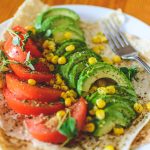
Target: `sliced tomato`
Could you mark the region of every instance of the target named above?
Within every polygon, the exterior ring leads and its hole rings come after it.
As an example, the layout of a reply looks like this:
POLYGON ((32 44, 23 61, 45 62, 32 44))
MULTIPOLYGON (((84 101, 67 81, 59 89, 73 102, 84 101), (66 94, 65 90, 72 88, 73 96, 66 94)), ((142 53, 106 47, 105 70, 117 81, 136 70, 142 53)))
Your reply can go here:
POLYGON ((3 94, 5 98, 5 99, 7 102, 8 106, 16 112, 21 114, 30 115, 36 115, 34 116, 42 114, 47 115, 51 115, 58 111, 62 109, 64 109, 64 105, 62 103, 58 102, 55 103, 50 105, 51 104, 42 104, 38 102, 37 101, 34 105, 34 103, 30 101, 27 102, 29 103, 26 103, 17 99, 9 90, 5 88, 4 90, 3 88, 3 94))
POLYGON ((10 64, 11 68, 16 75, 21 79, 23 80, 34 79, 38 82, 47 82, 51 81, 49 80, 56 77, 54 75, 49 73, 44 73, 43 71, 43 73, 35 71, 29 71, 31 70, 27 68, 20 64, 10 64))
POLYGON ((7 87, 9 90, 10 91, 16 96, 16 98, 21 100, 24 99, 31 100, 35 99, 33 100, 38 100, 44 102, 51 102, 59 100, 59 99, 61 95, 62 91, 54 89, 50 87, 34 86, 30 85, 27 83, 20 80, 19 80, 17 76, 13 74, 6 74, 6 83, 7 87))
MULTIPOLYGON (((10 35, 4 44, 4 51, 9 58, 21 63, 22 63, 26 60, 27 52, 31 51, 30 52, 32 57, 41 57, 42 55, 40 51, 38 49, 34 42, 29 38, 26 43, 25 47, 25 51, 20 47, 22 46, 15 46, 12 41, 13 41, 13 37, 10 35)), ((27 31, 21 27, 17 26, 13 28, 14 31, 18 31, 22 33, 18 36, 21 38, 21 41, 25 39, 24 38, 22 34, 28 33, 27 32, 27 31)), ((22 45, 22 42, 19 44, 22 45)))
POLYGON ((78 130, 82 130, 83 126, 84 127, 86 119, 87 109, 87 102, 86 101, 82 96, 77 103, 76 103, 71 107, 72 111, 72 117, 75 118, 75 119, 77 123, 77 128, 78 130))
POLYGON ((39 62, 34 65, 36 71, 41 72, 47 72, 48 73, 49 72, 49 68, 43 63, 41 62, 39 62))
MULTIPOLYGON (((26 125, 27 123, 28 130, 34 138, 35 138, 41 141, 48 142, 56 144, 59 144, 65 142, 66 139, 68 139, 57 130, 58 121, 56 119, 56 123, 53 118, 49 120, 48 121, 50 125, 50 126, 47 127, 43 121, 38 121, 34 119, 30 119, 26 120, 26 125)), ((79 98, 81 99, 72 107, 71 106, 72 113, 72 117, 75 118, 75 119, 77 123, 77 128, 79 132, 82 128, 85 122, 87 111, 87 103, 83 98, 79 98)))

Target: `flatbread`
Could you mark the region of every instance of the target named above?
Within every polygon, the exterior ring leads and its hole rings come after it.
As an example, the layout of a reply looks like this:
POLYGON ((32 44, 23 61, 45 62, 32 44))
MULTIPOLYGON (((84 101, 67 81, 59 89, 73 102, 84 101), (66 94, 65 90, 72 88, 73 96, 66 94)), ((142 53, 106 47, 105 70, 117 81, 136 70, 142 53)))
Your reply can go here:
MULTIPOLYGON (((56 150, 60 149, 63 150, 72 149, 76 150, 83 149, 92 150, 90 149, 95 149, 100 150, 99 145, 105 144, 105 142, 101 144, 101 138, 97 141, 91 137, 91 140, 89 136, 88 138, 90 139, 85 140, 85 145, 84 147, 78 146, 74 146, 74 148, 62 148, 62 147, 51 144, 44 144, 46 143, 36 141, 36 140, 32 143, 27 140, 20 140, 15 137, 10 136, 6 135, 6 132, 1 129, 0 130, 0 148, 3 150, 50 150, 48 149, 56 150)), ((124 136, 118 137, 119 143, 118 141, 118 146, 117 146, 119 150, 126 150, 130 149, 130 145, 132 144, 132 150, 142 144, 144 144, 150 142, 150 138, 148 133, 150 133, 150 121, 149 123, 150 118, 150 114, 146 113, 147 117, 143 117, 144 114, 141 115, 126 132, 124 136), (142 117, 142 121, 137 123, 137 121, 141 120, 141 116, 142 117)), ((20 25, 24 27, 27 25, 33 24, 33 21, 39 13, 48 9, 49 7, 48 5, 44 4, 39 0, 26 0, 21 6, 16 13, 14 17, 8 27, 11 27, 15 25, 20 25)), ((141 54, 147 61, 148 63, 150 60, 150 47, 148 50, 149 44, 150 46, 150 41, 143 41, 130 36, 130 41, 134 41, 132 44, 138 49, 141 54)), ((92 24, 90 27, 89 25, 89 31, 91 28, 94 34, 93 28, 94 30, 95 28, 95 32, 99 31, 96 24, 94 28, 92 24)), ((111 143, 114 137, 112 136, 108 138, 104 136, 103 140, 106 139, 111 143)), ((87 40, 90 44, 88 37, 90 37, 93 35, 89 35, 92 33, 87 32, 86 37, 87 35, 87 40)), ((144 76, 149 78, 148 74, 146 73, 145 72, 144 76)), ((1 127, 5 130, 1 122, 0 123, 0 127, 1 127)), ((83 27, 87 28, 86 24, 83 24, 83 27)), ((6 31, 3 35, 6 37, 6 31)), ((147 84, 148 88, 150 85, 147 84)), ((150 83, 150 80, 147 81, 150 83)), ((145 84, 144 81, 143 84, 145 84)))

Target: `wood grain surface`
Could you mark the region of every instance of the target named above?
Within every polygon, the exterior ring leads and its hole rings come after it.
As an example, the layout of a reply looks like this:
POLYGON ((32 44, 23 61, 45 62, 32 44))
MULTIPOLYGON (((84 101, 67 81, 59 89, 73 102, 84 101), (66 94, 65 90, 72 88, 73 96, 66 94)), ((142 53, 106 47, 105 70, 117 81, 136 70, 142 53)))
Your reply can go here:
MULTIPOLYGON (((150 25, 150 0, 42 0, 46 3, 50 5, 68 4, 83 4, 94 5, 99 6, 106 7, 114 9, 120 8, 125 12, 138 18, 142 20, 150 25)), ((7 19, 12 17, 15 12, 24 0, 0 0, 0 23, 6 20, 7 19)), ((35 6, 36 8, 36 5, 35 6)))

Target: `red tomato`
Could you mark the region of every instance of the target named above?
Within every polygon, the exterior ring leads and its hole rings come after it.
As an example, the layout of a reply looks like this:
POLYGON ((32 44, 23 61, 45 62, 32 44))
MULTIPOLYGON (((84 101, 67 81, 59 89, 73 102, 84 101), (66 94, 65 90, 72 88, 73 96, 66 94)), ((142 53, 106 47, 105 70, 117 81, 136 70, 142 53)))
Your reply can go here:
POLYGON ((38 82, 47 82, 51 81, 49 80, 56 77, 52 74, 47 73, 43 73, 35 71, 32 71, 31 73, 30 69, 27 68, 20 64, 10 64, 11 68, 16 75, 21 79, 23 80, 34 79, 38 82))
MULTIPOLYGON (((58 120, 51 118, 53 119, 48 120, 48 121, 50 125, 47 127, 43 121, 39 121, 39 122, 33 119, 30 119, 26 121, 27 126, 29 131, 33 137, 41 141, 48 142, 56 144, 59 144, 65 142, 66 138, 66 137, 59 132, 56 128, 58 124, 58 120)), ((79 132, 83 126, 85 122, 87 110, 87 103, 83 98, 79 98, 81 99, 72 107, 71 106, 72 112, 72 117, 76 119, 77 124, 77 128, 79 132)))
POLYGON ((84 127, 86 119, 87 109, 87 104, 86 100, 82 97, 81 97, 78 102, 73 105, 71 109, 72 109, 72 117, 75 118, 75 119, 77 123, 77 128, 78 130, 82 130, 83 126, 84 127))
POLYGON ((64 109, 64 105, 62 103, 58 102, 51 105, 47 104, 41 104, 42 103, 37 102, 37 104, 33 105, 33 103, 30 103, 31 101, 29 103, 25 103, 15 98, 15 97, 9 90, 5 88, 4 90, 3 88, 3 94, 5 98, 5 99, 7 102, 8 106, 16 112, 21 114, 30 115, 36 115, 34 116, 42 114, 47 115, 51 115, 58 111, 62 109, 64 109), (40 107, 40 103, 41 105, 40 107))
POLYGON ((36 85, 34 86, 30 85, 27 83, 19 80, 16 75, 12 74, 6 74, 6 83, 7 87, 9 90, 10 91, 14 94, 16 98, 21 100, 25 99, 30 100, 38 100, 44 102, 51 102, 59 100, 59 99, 61 95, 62 91, 54 89, 49 87, 48 89, 48 87, 36 86, 36 85))
MULTIPOLYGON (((11 35, 10 35, 4 44, 4 51, 9 58, 21 63, 22 63, 26 60, 27 52, 31 51, 30 52, 32 57, 41 57, 42 55, 40 51, 38 49, 33 41, 29 38, 27 42, 26 41, 25 50, 24 52, 22 48, 20 47, 22 46, 15 46, 12 42, 13 39, 11 35)), ((21 32, 21 35, 18 36, 21 38, 21 41, 25 39, 24 38, 22 34, 24 34, 28 32, 21 27, 17 26, 13 28, 14 31, 18 31, 21 32)), ((19 44, 22 45, 22 42, 19 44)))
POLYGON ((41 62, 39 62, 34 65, 36 71, 41 72, 49 72, 49 68, 44 64, 41 62))

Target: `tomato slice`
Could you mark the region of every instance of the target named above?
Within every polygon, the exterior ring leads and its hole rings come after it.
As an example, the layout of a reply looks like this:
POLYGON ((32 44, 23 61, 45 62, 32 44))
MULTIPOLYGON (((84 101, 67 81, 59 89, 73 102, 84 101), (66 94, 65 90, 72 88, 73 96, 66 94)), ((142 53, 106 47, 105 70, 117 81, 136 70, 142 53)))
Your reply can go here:
POLYGON ((36 71, 41 72, 47 72, 48 73, 49 72, 49 68, 43 63, 41 62, 39 62, 34 65, 36 71))
MULTIPOLYGON (((52 118, 47 122, 50 122, 50 126, 47 127, 45 124, 45 121, 38 121, 35 119, 30 119, 26 120, 26 125, 27 123, 28 130, 33 137, 41 141, 48 142, 56 144, 59 144, 65 142, 66 139, 68 139, 57 130, 58 120, 52 118)), ((71 107, 72 111, 72 117, 76 119, 77 124, 77 128, 79 132, 82 128, 85 122, 87 111, 87 103, 85 99, 84 98, 80 98, 80 100, 75 104, 71 107)))
POLYGON ((84 127, 86 119, 87 109, 87 104, 86 100, 82 97, 81 97, 78 102, 73 105, 71 109, 72 109, 72 117, 75 118, 75 119, 77 123, 77 128, 78 130, 82 130, 83 126, 84 127))
POLYGON ((42 104, 38 102, 36 104, 32 103, 34 102, 28 101, 28 103, 26 103, 17 99, 9 90, 5 88, 4 90, 3 88, 3 94, 5 98, 5 99, 7 102, 8 106, 16 112, 22 114, 28 115, 32 115, 36 116, 42 114, 47 115, 51 115, 58 111, 62 109, 64 109, 64 105, 62 103, 58 102, 55 103, 50 105, 51 104, 42 104))
MULTIPOLYGON (((34 42, 29 38, 26 43, 25 47, 25 51, 20 47, 22 46, 16 46, 12 43, 13 39, 14 38, 10 35, 4 44, 4 50, 6 54, 9 58, 21 63, 22 63, 26 60, 27 52, 31 51, 30 52, 32 57, 41 57, 42 55, 40 51, 38 49, 34 42)), ((27 32, 27 31, 21 27, 17 26, 13 28, 14 31, 18 31, 21 32, 21 35, 18 36, 21 38, 21 41, 25 39, 24 38, 22 34, 28 33, 27 32)), ((21 42, 20 44, 22 44, 21 42)))
POLYGON ((38 82, 49 82, 51 78, 52 79, 56 77, 52 74, 47 73, 43 72, 43 73, 35 71, 29 71, 31 70, 27 68, 20 64, 10 64, 11 68, 16 75, 21 79, 23 80, 34 79, 38 82))
POLYGON ((44 102, 51 102, 59 100, 59 99, 61 95, 62 91, 51 88, 39 86, 34 86, 30 85, 27 83, 19 80, 17 76, 13 74, 6 74, 6 81, 7 87, 9 90, 10 91, 14 94, 16 98, 21 100, 25 99, 30 100, 38 100, 44 102))

